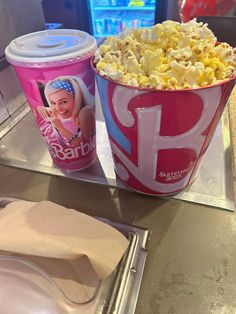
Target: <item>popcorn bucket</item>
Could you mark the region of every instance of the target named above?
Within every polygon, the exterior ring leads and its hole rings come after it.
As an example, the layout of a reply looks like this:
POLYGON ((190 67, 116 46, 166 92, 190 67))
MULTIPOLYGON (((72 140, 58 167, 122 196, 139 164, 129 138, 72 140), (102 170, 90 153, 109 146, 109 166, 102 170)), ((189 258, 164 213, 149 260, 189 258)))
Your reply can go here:
POLYGON ((158 90, 133 87, 118 83, 101 76, 96 70, 96 80, 107 129, 114 162, 115 172, 124 184, 135 191, 146 194, 164 196, 178 193, 190 186, 196 177, 203 157, 211 140, 215 130, 234 85, 235 78, 208 87, 183 90, 158 90))
POLYGON ((82 31, 65 29, 36 32, 22 36, 12 41, 5 51, 7 59, 14 66, 15 70, 36 120, 36 122, 47 145, 53 161, 59 168, 66 170, 81 170, 91 165, 96 158, 95 117, 94 95, 95 91, 94 73, 91 67, 90 60, 96 49, 96 42, 94 38, 88 34, 82 31))

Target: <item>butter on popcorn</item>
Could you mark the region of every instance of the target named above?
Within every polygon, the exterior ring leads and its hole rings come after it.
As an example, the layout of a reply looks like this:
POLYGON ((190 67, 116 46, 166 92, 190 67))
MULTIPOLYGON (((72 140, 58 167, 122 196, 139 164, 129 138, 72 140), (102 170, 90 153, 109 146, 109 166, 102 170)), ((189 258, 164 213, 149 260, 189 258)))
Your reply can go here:
POLYGON ((130 29, 126 29, 117 36, 109 36, 101 46, 97 50, 95 54, 95 60, 96 68, 100 74, 118 82, 133 86, 161 89, 181 89, 202 87, 216 83, 226 79, 233 78, 236 74, 236 49, 225 43, 217 44, 217 40, 212 31, 208 28, 207 24, 199 23, 194 19, 186 23, 180 23, 172 21, 166 21, 161 24, 157 24, 150 28, 130 29))

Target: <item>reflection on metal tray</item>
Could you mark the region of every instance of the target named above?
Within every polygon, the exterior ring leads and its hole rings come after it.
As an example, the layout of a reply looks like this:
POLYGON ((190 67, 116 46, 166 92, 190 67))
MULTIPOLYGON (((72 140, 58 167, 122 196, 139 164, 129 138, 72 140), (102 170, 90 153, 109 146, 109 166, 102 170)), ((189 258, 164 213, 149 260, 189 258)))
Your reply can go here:
MULTIPOLYGON (((97 152, 98 158, 96 162, 89 168, 79 172, 69 172, 63 171, 55 167, 52 162, 46 147, 37 127, 36 127, 32 113, 28 113, 23 119, 9 131, 9 127, 7 127, 7 121, 0 128, 0 134, 2 138, 0 142, 0 164, 21 168, 53 175, 61 176, 83 181, 116 187, 126 189, 126 188, 116 176, 113 167, 113 163, 104 120, 98 106, 97 117, 97 152)), ((215 134, 202 163, 198 177, 192 186, 184 192, 173 196, 173 198, 217 207, 230 210, 234 210, 234 202, 233 181, 231 159, 231 150, 228 111, 226 108, 220 123, 217 128, 215 134)))
MULTIPOLYGON (((126 236, 130 243, 127 252, 123 257, 117 268, 112 275, 101 285, 95 298, 88 304, 73 306, 73 311, 70 312, 69 307, 67 309, 68 313, 109 314, 113 313, 120 314, 134 314, 139 291, 147 254, 146 245, 149 234, 149 230, 129 225, 122 224, 102 218, 97 218, 117 229, 126 236)), ((5 207, 9 203, 10 203, 16 199, 4 197, 0 197, 0 209, 5 207)), ((46 274, 43 270, 39 272, 46 274)), ((53 280, 49 278, 49 282, 53 280)), ((27 261, 23 263, 27 264, 27 261)), ((34 268, 37 270, 37 266, 34 268)))

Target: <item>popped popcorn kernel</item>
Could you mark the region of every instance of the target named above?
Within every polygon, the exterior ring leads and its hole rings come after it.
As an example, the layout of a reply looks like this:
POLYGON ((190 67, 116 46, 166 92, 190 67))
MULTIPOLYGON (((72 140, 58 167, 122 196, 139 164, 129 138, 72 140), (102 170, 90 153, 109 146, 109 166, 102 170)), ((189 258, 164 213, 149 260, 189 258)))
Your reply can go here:
POLYGON ((147 76, 141 76, 138 78, 138 82, 141 87, 147 87, 148 85, 149 80, 147 76))
POLYGON ((150 28, 130 29, 126 29, 117 36, 109 36, 96 52, 94 60, 98 72, 102 75, 127 85, 160 89, 182 89, 202 87, 235 77, 236 73, 236 49, 225 43, 217 44, 217 39, 207 25, 194 19, 186 23, 180 23, 172 21, 165 21, 161 24, 157 24, 150 28))

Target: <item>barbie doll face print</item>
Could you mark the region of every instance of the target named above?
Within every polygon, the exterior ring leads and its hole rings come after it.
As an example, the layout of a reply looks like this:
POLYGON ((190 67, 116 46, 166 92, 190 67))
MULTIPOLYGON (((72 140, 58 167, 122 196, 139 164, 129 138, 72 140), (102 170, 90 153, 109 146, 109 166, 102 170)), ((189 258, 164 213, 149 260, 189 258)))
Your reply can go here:
MULTIPOLYGON (((73 87, 71 83, 67 80, 56 80, 50 83, 48 90, 48 98, 49 104, 51 108, 55 113, 56 114, 63 119, 66 119, 71 117, 74 111, 75 103, 75 92, 73 87)), ((81 96, 81 100, 82 102, 82 98, 81 96)))
POLYGON ((94 96, 90 94, 87 87, 81 78, 73 76, 61 76, 47 82, 44 89, 44 95, 46 100, 46 104, 37 107, 37 111, 43 120, 41 129, 50 147, 50 153, 55 157, 62 160, 78 158, 84 158, 91 153, 95 154, 95 123, 94 100, 94 96))

